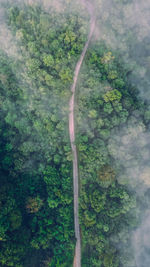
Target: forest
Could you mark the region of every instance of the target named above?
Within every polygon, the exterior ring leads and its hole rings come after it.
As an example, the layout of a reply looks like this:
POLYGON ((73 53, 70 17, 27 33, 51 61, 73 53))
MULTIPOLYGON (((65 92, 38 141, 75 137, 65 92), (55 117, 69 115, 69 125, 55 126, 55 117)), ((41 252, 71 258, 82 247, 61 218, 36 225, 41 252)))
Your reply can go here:
MULTIPOLYGON (((16 50, 10 53, 1 47, 0 52, 0 162, 0 266, 29 267, 68 267, 73 266, 75 243, 73 203, 73 190, 72 155, 69 137, 68 126, 69 99, 71 94, 70 90, 73 80, 74 69, 86 42, 89 29, 89 15, 85 12, 68 12, 69 0, 62 12, 58 12, 52 7, 47 11, 41 4, 14 4, 8 2, 3 5, 5 21, 16 50)), ((134 249, 132 243, 132 234, 140 226, 144 212, 148 209, 150 198, 149 182, 147 176, 150 151, 149 135, 150 123, 150 107, 148 99, 142 99, 136 84, 132 82, 132 68, 136 68, 135 78, 141 65, 138 61, 133 64, 125 63, 120 50, 114 49, 104 40, 97 39, 90 44, 80 72, 76 91, 75 108, 76 142, 78 154, 80 194, 79 205, 80 210, 81 248, 82 267, 146 267, 137 265, 134 255, 134 249)), ((145 68, 149 66, 146 60, 147 55, 143 53, 142 58, 145 63, 145 68)), ((143 84, 147 83, 147 76, 143 80, 143 84)), ((133 40, 127 37, 129 45, 133 40)), ((128 1, 120 1, 123 6, 128 1)))

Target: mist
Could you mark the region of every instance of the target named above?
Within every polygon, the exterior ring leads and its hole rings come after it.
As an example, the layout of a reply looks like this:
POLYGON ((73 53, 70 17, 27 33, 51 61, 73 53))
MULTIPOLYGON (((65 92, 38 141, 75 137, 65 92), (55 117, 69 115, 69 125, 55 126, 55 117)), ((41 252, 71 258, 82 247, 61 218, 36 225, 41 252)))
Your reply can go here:
POLYGON ((143 99, 150 100, 149 91, 149 61, 150 51, 149 53, 150 41, 149 37, 150 35, 150 20, 149 16, 150 8, 150 1, 142 1, 138 0, 128 1, 117 1, 114 0, 110 1, 101 1, 101 6, 98 10, 99 2, 97 5, 97 12, 98 16, 97 25, 98 25, 97 30, 95 37, 98 41, 104 40, 110 48, 114 49, 119 51, 120 55, 124 62, 131 70, 129 77, 128 77, 132 84, 138 88, 141 95, 143 99))
MULTIPOLYGON (((128 66, 130 70, 128 80, 132 86, 137 88, 139 94, 137 96, 141 102, 145 101, 150 105, 150 77, 149 73, 150 55, 150 19, 149 15, 150 11, 150 1, 141 1, 136 0, 132 1, 122 1, 123 3, 119 5, 118 1, 108 1, 103 4, 97 24, 98 25, 95 40, 104 40, 110 48, 119 52, 124 64, 128 66)), ((118 170, 118 174, 117 179, 120 184, 126 184, 129 189, 136 189, 137 198, 143 199, 143 206, 141 206, 142 212, 136 211, 141 221, 141 224, 137 230, 133 232, 132 241, 132 246, 134 253, 135 262, 137 267, 146 267, 150 265, 150 244, 149 240, 150 234, 150 211, 147 196, 149 196, 150 180, 150 138, 149 125, 146 130, 142 122, 143 118, 140 117, 140 112, 136 111, 136 114, 133 114, 121 130, 119 129, 111 133, 113 137, 109 141, 109 151, 115 161, 115 165, 118 170)))
MULTIPOLYGON (((150 104, 150 74, 149 70, 150 62, 150 1, 142 1, 138 0, 128 1, 110 1, 94 1, 95 12, 97 19, 96 28, 92 44, 97 43, 105 42, 110 50, 116 51, 120 56, 122 64, 128 68, 128 84, 133 88, 137 88, 137 98, 143 103, 150 104)), ((149 125, 145 126, 143 122, 144 118, 140 115, 140 110, 137 110, 129 115, 128 119, 122 128, 112 130, 108 145, 109 152, 113 160, 113 164, 117 171, 117 177, 118 183, 127 186, 128 189, 134 192, 138 200, 141 199, 141 205, 137 211, 137 217, 139 218, 140 224, 137 230, 131 232, 131 245, 134 252, 132 266, 141 267, 148 267, 150 264, 150 244, 149 240, 150 230, 150 212, 149 205, 150 173, 150 165, 149 161, 150 157, 150 138, 149 125)), ((79 122, 82 131, 89 132, 90 130, 90 126, 88 120, 83 118, 84 123, 82 127, 80 123, 80 117, 79 122)), ((92 90, 90 91, 86 90, 86 88, 82 88, 82 92, 80 96, 87 97, 92 94, 92 90)), ((83 73, 80 77, 80 83, 84 78, 83 73)), ((85 64, 83 72, 87 73, 85 64)))
POLYGON ((144 221, 142 221, 142 223, 140 227, 134 232, 133 237, 133 245, 135 253, 136 265, 138 267, 143 267, 150 266, 150 229, 150 212, 148 211, 145 215, 144 221))
MULTIPOLYGON (((33 143, 35 147, 35 151, 39 150, 45 151, 45 154, 49 155, 49 151, 53 150, 52 146, 53 146, 51 138, 47 138, 47 132, 41 129, 41 135, 37 130, 37 125, 31 125, 26 118, 27 114, 31 113, 35 113, 37 117, 40 115, 42 120, 45 121, 49 119, 49 116, 55 116, 58 126, 62 119, 66 124, 66 129, 62 129, 64 135, 68 135, 67 128, 68 103, 70 94, 69 89, 70 88, 66 88, 66 92, 60 96, 56 91, 55 93, 47 91, 43 88, 37 85, 33 79, 29 76, 28 71, 28 66, 25 61, 30 59, 30 56, 28 52, 20 43, 20 37, 21 33, 18 31, 15 36, 12 31, 8 25, 6 8, 7 6, 12 7, 17 5, 22 8, 26 5, 36 6, 42 4, 42 8, 48 13, 46 14, 52 14, 52 12, 58 12, 56 13, 64 12, 64 22, 66 14, 64 8, 66 8, 62 1, 43 1, 35 0, 37 1, 27 0, 6 1, 0 0, 0 21, 1 25, 0 30, 0 46, 1 50, 5 53, 10 60, 9 64, 12 71, 15 75, 17 79, 17 85, 24 94, 24 100, 17 103, 11 100, 7 100, 3 102, 3 107, 7 106, 8 110, 10 114, 15 113, 17 114, 17 122, 12 119, 11 126, 20 125, 20 130, 22 127, 22 134, 24 134, 24 139, 20 147, 20 151, 24 150, 26 146, 29 148, 33 143), (28 134, 34 131, 34 137, 30 135, 28 134), (18 109, 18 103, 22 107, 18 109), (23 130, 24 125, 26 125, 26 129, 23 130), (27 139, 26 134, 28 137, 27 139)), ((24 166, 21 165, 20 170, 21 168, 26 172, 31 171, 36 164, 36 158, 33 156, 25 162, 24 166)), ((59 25, 55 27, 61 27, 59 25)))

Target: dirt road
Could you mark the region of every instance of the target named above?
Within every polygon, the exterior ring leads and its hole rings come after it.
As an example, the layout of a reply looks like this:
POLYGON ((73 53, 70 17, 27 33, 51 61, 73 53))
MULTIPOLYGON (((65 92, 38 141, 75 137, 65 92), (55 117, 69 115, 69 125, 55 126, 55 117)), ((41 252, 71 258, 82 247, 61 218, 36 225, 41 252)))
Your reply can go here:
POLYGON ((77 149, 75 143, 75 132, 74 113, 75 93, 76 86, 81 66, 87 50, 88 48, 89 43, 93 34, 95 26, 95 19, 93 15, 91 18, 90 29, 90 31, 88 37, 88 39, 85 45, 79 60, 78 61, 75 70, 74 75, 73 84, 71 88, 72 95, 69 102, 69 129, 70 139, 73 156, 73 180, 74 200, 74 224, 75 230, 76 244, 74 262, 74 267, 81 267, 81 239, 80 235, 79 218, 79 206, 78 201, 79 195, 78 166, 77 149))

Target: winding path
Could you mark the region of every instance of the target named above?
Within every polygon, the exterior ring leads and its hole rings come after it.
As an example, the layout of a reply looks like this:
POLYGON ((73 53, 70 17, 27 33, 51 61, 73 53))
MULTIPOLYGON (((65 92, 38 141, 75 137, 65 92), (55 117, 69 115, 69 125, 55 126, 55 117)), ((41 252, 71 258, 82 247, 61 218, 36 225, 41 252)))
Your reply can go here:
MULTIPOLYGON (((75 252, 74 263, 74 267, 81 267, 81 239, 80 235, 79 218, 79 206, 78 202, 79 194, 79 183, 78 170, 78 166, 77 149, 75 143, 75 132, 74 113, 75 93, 76 86, 80 69, 90 42, 92 36, 94 31, 95 25, 95 19, 93 15, 91 15, 90 27, 90 31, 88 37, 88 39, 85 45, 79 60, 78 61, 75 69, 73 83, 71 89, 72 95, 69 102, 69 131, 71 146, 72 151, 73 155, 73 180, 74 200, 74 223, 75 231, 76 243, 75 252)), ((90 8, 90 14, 92 14, 91 8, 93 8, 88 4, 87 8, 90 8)))

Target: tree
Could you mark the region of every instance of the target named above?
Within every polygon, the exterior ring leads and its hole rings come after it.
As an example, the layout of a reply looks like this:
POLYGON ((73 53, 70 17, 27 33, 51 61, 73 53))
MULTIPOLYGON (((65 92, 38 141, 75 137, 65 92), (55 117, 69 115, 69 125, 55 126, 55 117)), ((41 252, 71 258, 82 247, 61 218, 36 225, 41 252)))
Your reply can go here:
POLYGON ((108 104, 104 104, 104 112, 110 114, 112 113, 113 109, 111 103, 106 103, 108 104))
POLYGON ((100 170, 98 173, 98 178, 100 179, 99 181, 101 185, 102 186, 107 188, 113 181, 114 183, 115 177, 116 175, 114 170, 111 166, 107 165, 104 165, 100 170))
POLYGON ((94 110, 90 110, 89 112, 89 116, 88 114, 89 118, 93 118, 93 119, 97 117, 97 111, 93 109, 94 110))
POLYGON ((41 208, 43 204, 43 200, 39 198, 41 197, 38 196, 36 197, 28 197, 27 201, 26 202, 26 206, 27 212, 31 213, 35 213, 39 211, 41 208))
POLYGON ((103 97, 106 103, 110 101, 118 101, 119 102, 122 96, 121 92, 116 89, 112 89, 114 90, 111 90, 107 92, 106 93, 103 97))
POLYGON ((106 196, 105 192, 104 194, 101 192, 97 190, 93 192, 92 193, 90 196, 91 207, 98 213, 105 208, 106 196))
POLYGON ((53 67, 54 65, 54 59, 52 55, 50 54, 44 54, 43 59, 43 61, 46 67, 53 67))

